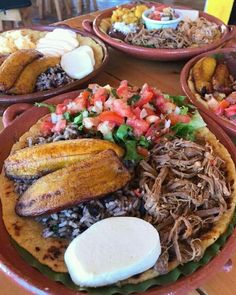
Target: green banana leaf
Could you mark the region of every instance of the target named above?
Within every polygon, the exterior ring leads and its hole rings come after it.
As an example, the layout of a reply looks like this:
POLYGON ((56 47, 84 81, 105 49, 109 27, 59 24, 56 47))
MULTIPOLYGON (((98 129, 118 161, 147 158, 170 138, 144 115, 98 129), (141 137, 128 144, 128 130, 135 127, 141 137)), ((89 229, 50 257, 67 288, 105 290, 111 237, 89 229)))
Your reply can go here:
POLYGON ((208 263, 219 251, 223 246, 228 238, 232 233, 236 224, 236 213, 234 213, 232 220, 227 229, 225 233, 219 237, 215 243, 208 247, 203 256, 201 260, 197 262, 190 262, 176 268, 167 274, 146 281, 135 285, 130 284, 120 287, 114 285, 105 287, 95 288, 82 288, 74 284, 70 278, 69 274, 59 273, 53 271, 48 267, 42 264, 35 259, 31 254, 21 247, 12 239, 12 242, 16 249, 26 262, 37 269, 43 274, 49 278, 55 281, 59 282, 63 284, 67 287, 76 290, 86 291, 91 294, 96 295, 106 295, 121 294, 126 295, 130 294, 134 292, 145 292, 148 288, 156 286, 161 286, 175 282, 179 277, 189 275, 195 271, 202 266, 208 263))

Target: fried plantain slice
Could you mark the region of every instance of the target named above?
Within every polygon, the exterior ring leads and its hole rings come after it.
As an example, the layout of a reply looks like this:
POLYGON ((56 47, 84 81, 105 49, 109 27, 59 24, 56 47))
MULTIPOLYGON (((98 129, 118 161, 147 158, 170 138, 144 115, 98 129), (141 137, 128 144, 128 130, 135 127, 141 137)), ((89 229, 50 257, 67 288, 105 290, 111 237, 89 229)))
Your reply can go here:
POLYGON ((16 213, 21 216, 36 216, 61 210, 95 198, 101 197, 105 195, 113 192, 125 186, 132 176, 116 155, 114 151, 110 150, 106 150, 80 162, 76 163, 44 176, 32 184, 19 199, 16 205, 16 213))
POLYGON ((213 86, 214 90, 225 93, 227 94, 231 92, 230 83, 231 85, 229 69, 226 64, 225 64, 222 63, 217 65, 215 73, 212 79, 213 86))
POLYGON ((7 92, 9 93, 18 95, 22 94, 26 94, 34 92, 34 90, 37 78, 41 73, 45 72, 48 68, 53 67, 60 63, 60 58, 58 57, 45 57, 47 56, 40 58, 27 65, 21 73, 13 87, 7 92))
POLYGON ((0 55, 0 67, 5 60, 6 60, 9 55, 10 54, 4 54, 0 55))
POLYGON ((111 149, 120 157, 122 157, 124 153, 123 149, 114 143, 99 139, 89 139, 86 138, 82 139, 60 141, 29 147, 19 150, 9 156, 5 161, 4 165, 6 174, 9 178, 16 179, 22 179, 26 180, 38 177, 66 166, 67 165, 77 162, 90 157, 104 150, 111 149))
POLYGON ((211 80, 215 70, 216 66, 216 60, 212 57, 205 57, 201 59, 193 66, 193 72, 192 70, 194 82, 197 92, 203 95, 206 93, 208 93, 212 92, 212 85, 211 80))
POLYGON ((22 71, 25 67, 27 65, 36 59, 42 57, 43 55, 39 52, 33 49, 23 49, 13 53, 4 61, 0 67, 0 91, 6 91, 12 87, 22 71))

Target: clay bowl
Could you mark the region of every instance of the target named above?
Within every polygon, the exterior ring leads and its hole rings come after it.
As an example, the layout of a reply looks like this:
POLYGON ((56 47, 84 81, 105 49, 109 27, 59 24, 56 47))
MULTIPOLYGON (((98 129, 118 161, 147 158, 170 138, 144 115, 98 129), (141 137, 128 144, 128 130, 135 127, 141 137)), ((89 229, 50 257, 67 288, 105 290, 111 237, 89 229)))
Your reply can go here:
POLYGON ((50 97, 63 93, 76 89, 82 86, 87 84, 87 82, 97 75, 97 74, 103 70, 108 61, 108 51, 104 42, 87 32, 77 29, 73 29, 69 27, 65 26, 34 26, 27 28, 42 31, 46 31, 50 32, 56 28, 63 28, 69 29, 83 36, 91 38, 102 47, 103 51, 103 59, 102 63, 98 68, 88 75, 82 79, 75 81, 64 86, 49 90, 45 91, 30 93, 32 94, 20 95, 10 95, 0 94, 0 116, 6 108, 11 105, 17 103, 32 103, 36 101, 42 101, 50 97))
MULTIPOLYGON (((100 27, 101 22, 103 19, 111 17, 114 7, 103 12, 96 17, 92 23, 90 20, 85 20, 83 23, 83 28, 87 31, 95 34, 106 43, 111 46, 125 53, 133 56, 138 58, 150 60, 167 61, 174 61, 186 59, 190 59, 191 57, 196 56, 204 52, 212 50, 221 46, 232 38, 236 32, 236 30, 233 26, 229 26, 225 25, 222 21, 215 17, 204 12, 200 12, 200 16, 204 17, 208 20, 215 23, 221 27, 222 35, 220 39, 210 44, 201 47, 195 48, 173 49, 163 49, 147 48, 139 46, 130 45, 120 40, 112 38, 101 30, 100 27)), ((186 7, 178 6, 174 6, 174 8, 187 9, 186 7)), ((131 5, 124 5, 120 7, 133 7, 135 4, 131 5)), ((149 5, 152 6, 151 2, 149 5)))
POLYGON ((223 49, 219 49, 205 53, 202 54, 192 59, 187 63, 185 65, 181 72, 180 78, 181 82, 181 85, 184 92, 188 97, 192 103, 193 104, 199 109, 207 114, 207 116, 211 118, 217 122, 226 132, 232 135, 236 136, 236 125, 228 120, 220 116, 218 116, 210 109, 209 109, 198 99, 196 97, 190 88, 188 82, 189 75, 192 68, 197 61, 203 57, 210 56, 217 54, 222 55, 222 59, 226 61, 227 64, 234 73, 233 73, 235 80, 236 78, 236 70, 232 70, 236 68, 236 49, 234 48, 225 48, 223 49))
MULTIPOLYGON (((12 279, 15 283, 29 292, 33 292, 36 294, 47 294, 66 295, 86 294, 82 292, 78 292, 68 289, 64 286, 51 280, 40 273, 24 261, 18 254, 13 246, 10 242, 10 238, 5 228, 1 215, 1 207, 0 210, 0 233, 1 237, 0 258, 0 269, 12 279)), ((222 269, 225 264, 236 249, 236 228, 230 237, 229 237, 222 250, 209 263, 202 267, 192 274, 186 277, 182 277, 174 283, 167 286, 158 287, 154 287, 143 293, 146 295, 156 295, 173 294, 177 295, 184 294, 199 286, 213 275, 222 269)), ((4 112, 4 125, 7 126, 0 134, 0 142, 4 143, 0 151, 0 169, 2 168, 4 160, 9 154, 11 147, 19 138, 26 131, 41 117, 47 113, 47 110, 30 106, 26 104, 22 105, 11 106, 4 112), (22 113, 27 107, 29 109, 16 118, 20 109, 22 113)), ((221 143, 227 148, 236 164, 236 148, 230 139, 222 129, 209 117, 202 113, 202 115, 208 127, 216 136, 221 143)), ((79 91, 76 91, 60 95, 50 99, 46 102, 57 104, 62 102, 66 98, 74 98, 78 95, 79 91)))

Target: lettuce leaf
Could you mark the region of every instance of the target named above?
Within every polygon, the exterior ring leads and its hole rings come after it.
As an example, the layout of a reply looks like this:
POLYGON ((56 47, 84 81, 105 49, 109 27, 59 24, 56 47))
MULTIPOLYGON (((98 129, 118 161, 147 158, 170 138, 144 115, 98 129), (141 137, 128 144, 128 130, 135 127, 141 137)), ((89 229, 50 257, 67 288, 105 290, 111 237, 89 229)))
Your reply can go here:
POLYGON ((193 141, 195 138, 195 134, 197 130, 198 129, 206 126, 206 124, 203 120, 199 113, 196 111, 195 111, 189 123, 178 123, 172 127, 171 128, 175 133, 176 136, 189 140, 193 141))

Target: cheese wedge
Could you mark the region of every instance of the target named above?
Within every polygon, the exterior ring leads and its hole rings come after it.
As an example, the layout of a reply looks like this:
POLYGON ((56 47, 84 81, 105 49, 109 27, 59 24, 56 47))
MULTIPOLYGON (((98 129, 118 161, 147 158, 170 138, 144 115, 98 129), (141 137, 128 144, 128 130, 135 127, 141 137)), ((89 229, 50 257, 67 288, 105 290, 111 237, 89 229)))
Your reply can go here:
POLYGON ((70 275, 74 283, 81 286, 94 287, 109 285, 128 278, 132 276, 143 272, 154 266, 161 253, 161 246, 158 232, 151 224, 141 219, 133 217, 113 217, 102 220, 96 223, 72 241, 66 250, 64 258, 70 275))

